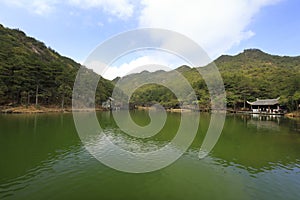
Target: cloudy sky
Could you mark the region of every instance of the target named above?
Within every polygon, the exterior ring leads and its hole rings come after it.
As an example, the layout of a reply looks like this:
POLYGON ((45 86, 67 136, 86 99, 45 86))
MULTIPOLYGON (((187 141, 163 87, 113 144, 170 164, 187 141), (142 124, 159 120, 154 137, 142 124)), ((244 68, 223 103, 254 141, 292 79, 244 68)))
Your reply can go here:
MULTIPOLYGON (((107 39, 122 32, 138 28, 148 27, 169 29, 183 34, 197 42, 209 55, 213 59, 223 54, 236 54, 247 48, 258 48, 272 54, 295 56, 300 54, 300 0, 159 0, 68 0, 64 1, 54 0, 0 0, 0 23, 9 28, 18 28, 22 30, 28 35, 36 38, 57 51, 61 54, 70 57, 78 62, 83 63, 93 49, 107 39)), ((172 66, 161 55, 142 53, 130 60, 126 59, 111 67, 104 76, 111 79, 117 76, 123 76, 128 69, 138 65, 156 63, 172 66)))

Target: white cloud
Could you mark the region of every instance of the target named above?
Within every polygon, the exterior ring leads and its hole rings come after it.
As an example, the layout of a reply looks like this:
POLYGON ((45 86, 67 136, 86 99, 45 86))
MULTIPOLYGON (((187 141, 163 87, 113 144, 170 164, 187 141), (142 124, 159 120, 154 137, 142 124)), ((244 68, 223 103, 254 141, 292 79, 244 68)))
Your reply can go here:
POLYGON ((55 6, 57 3, 57 1, 55 0, 4 0, 3 2, 7 4, 8 5, 14 6, 27 9, 30 12, 40 15, 47 15, 52 12, 55 8, 55 6))
MULTIPOLYGON (((155 51, 151 52, 146 52, 145 55, 140 56, 136 57, 132 57, 132 59, 129 59, 125 57, 125 59, 121 59, 117 62, 113 63, 109 66, 105 72, 100 74, 105 78, 111 80, 118 76, 121 77, 125 76, 132 73, 138 73, 143 71, 146 70, 151 72, 159 70, 163 70, 167 71, 175 68, 182 65, 187 64, 185 61, 175 55, 166 52, 158 51, 155 51)), ((93 68, 96 73, 100 73, 100 72, 96 70, 98 69, 94 67, 93 68)))
POLYGON ((189 37, 201 45, 208 53, 213 58, 227 51, 233 46, 238 44, 243 40, 250 38, 255 34, 253 31, 247 29, 248 26, 262 7, 276 3, 279 0, 187 0, 166 0, 162 1, 142 0, 143 8, 139 17, 139 23, 140 27, 153 27, 173 30, 183 34, 189 37))
POLYGON ((52 4, 53 2, 53 0, 51 4, 50 2, 52 1, 46 2, 48 1, 31 1, 33 2, 32 5, 35 13, 41 15, 47 14, 52 12, 54 8, 52 4))
POLYGON ((54 11, 57 7, 64 4, 73 6, 82 9, 93 9, 91 8, 102 9, 106 13, 117 17, 121 19, 126 19, 132 16, 134 6, 127 0, 70 0, 66 1, 48 0, 3 0, 3 2, 9 5, 15 6, 27 9, 30 12, 41 15, 45 15, 50 13, 54 11))
MULTIPOLYGON (((138 70, 136 69, 138 68, 145 65, 154 64, 167 64, 165 63, 160 63, 152 58, 148 56, 143 56, 136 59, 132 60, 128 62, 125 62, 119 66, 110 66, 105 72, 102 76, 107 79, 111 80, 115 78, 116 77, 122 77, 130 73, 134 73, 133 72, 137 73, 142 71, 147 69, 142 69, 138 70)), ((150 69, 149 68, 146 70, 150 71, 154 71, 150 69)))
POLYGON ((69 0, 68 3, 74 6, 76 6, 85 9, 95 8, 99 8, 103 9, 103 11, 114 16, 116 16, 121 19, 127 19, 127 18, 132 16, 133 12, 133 5, 127 0, 69 0))

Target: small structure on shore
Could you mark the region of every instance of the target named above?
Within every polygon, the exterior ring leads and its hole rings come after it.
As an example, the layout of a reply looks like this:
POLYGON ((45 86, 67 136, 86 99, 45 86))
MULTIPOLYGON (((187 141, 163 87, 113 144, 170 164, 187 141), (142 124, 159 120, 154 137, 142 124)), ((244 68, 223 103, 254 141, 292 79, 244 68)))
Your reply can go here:
POLYGON ((258 97, 256 101, 252 102, 247 101, 247 102, 251 107, 251 109, 252 113, 257 114, 283 114, 283 110, 281 110, 279 101, 280 97, 276 98, 278 99, 258 99, 258 97))
POLYGON ((119 109, 124 108, 123 103, 119 101, 114 99, 115 98, 110 97, 106 100, 108 101, 102 102, 102 108, 103 108, 107 110, 121 110, 119 109))
POLYGON ((109 110, 113 110, 115 106, 114 103, 115 105, 115 100, 111 97, 109 97, 108 100, 102 103, 102 107, 105 109, 109 110))

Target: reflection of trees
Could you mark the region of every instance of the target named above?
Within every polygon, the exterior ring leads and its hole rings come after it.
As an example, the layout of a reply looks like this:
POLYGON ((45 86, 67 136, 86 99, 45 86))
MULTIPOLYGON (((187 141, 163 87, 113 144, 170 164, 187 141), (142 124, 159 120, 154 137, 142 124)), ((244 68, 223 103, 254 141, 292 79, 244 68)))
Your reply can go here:
MULTIPOLYGON (((271 118, 263 118, 257 119, 250 116, 238 116, 236 115, 227 117, 223 132, 217 144, 210 155, 215 158, 216 162, 224 166, 234 166, 245 169, 251 173, 257 173, 270 170, 277 168, 288 167, 296 165, 299 159, 300 145, 299 135, 292 132, 291 127, 290 120, 271 118)), ((192 148, 197 151, 199 146, 193 146, 192 148)))
POLYGON ((6 142, 1 144, 0 148, 2 153, 0 158, 5 159, 5 162, 1 163, 1 171, 3 175, 5 174, 4 178, 8 179, 12 178, 17 174, 21 176, 26 174, 31 170, 43 168, 45 164, 49 165, 53 161, 59 160, 67 152, 80 150, 80 141, 74 129, 74 122, 71 114, 54 114, 50 115, 39 114, 35 115, 16 115, 0 117, 1 124, 0 125, 0 130, 11 134, 7 139, 6 142))

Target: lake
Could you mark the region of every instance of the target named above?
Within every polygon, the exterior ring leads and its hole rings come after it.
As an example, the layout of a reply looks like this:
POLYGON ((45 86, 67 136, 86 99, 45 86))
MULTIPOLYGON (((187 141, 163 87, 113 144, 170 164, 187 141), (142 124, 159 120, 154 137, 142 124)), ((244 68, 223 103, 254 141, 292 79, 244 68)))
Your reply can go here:
MULTIPOLYGON (((76 131, 72 115, 68 114, 38 114, 0 115, 0 199, 127 199, 141 199, 145 200, 162 199, 263 199, 300 199, 300 121, 292 120, 282 117, 274 117, 231 115, 227 116, 222 134, 217 143, 207 157, 198 159, 199 150, 207 130, 211 115, 205 113, 201 115, 198 132, 191 146, 178 160, 169 166, 155 172, 137 174, 121 172, 106 166, 93 157, 84 147, 76 131)), ((119 130, 110 112, 98 112, 97 117, 104 132, 120 145, 138 147, 145 146, 145 150, 162 146, 172 139, 175 135, 180 122, 180 113, 168 113, 165 127, 155 136, 145 139, 135 139, 119 130)), ((136 123, 144 126, 149 123, 150 119, 146 111, 132 111, 131 116, 136 123)), ((194 119, 191 113, 190 121, 194 119)))

